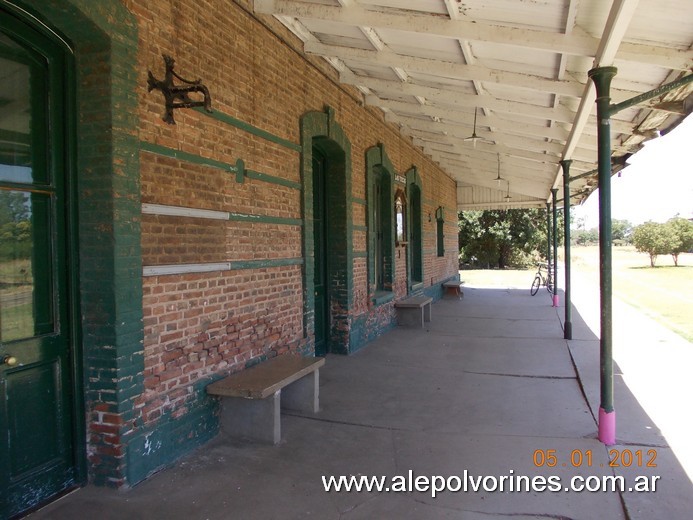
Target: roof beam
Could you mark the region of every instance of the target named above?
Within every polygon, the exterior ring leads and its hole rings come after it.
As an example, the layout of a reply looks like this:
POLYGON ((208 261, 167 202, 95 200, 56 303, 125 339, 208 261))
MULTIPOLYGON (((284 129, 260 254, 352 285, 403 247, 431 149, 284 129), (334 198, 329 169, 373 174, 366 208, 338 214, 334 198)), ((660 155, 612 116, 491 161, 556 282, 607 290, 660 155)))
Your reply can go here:
MULTIPOLYGON (((399 96, 421 96, 430 102, 468 108, 484 107, 494 111, 565 123, 572 123, 575 117, 575 112, 563 106, 553 108, 501 100, 488 95, 474 95, 462 94, 454 91, 452 86, 448 90, 409 83, 358 76, 349 71, 343 71, 340 75, 340 82, 356 86, 366 87, 372 90, 399 96)), ((380 100, 375 96, 365 101, 369 104, 376 106, 383 102, 383 107, 413 113, 413 109, 422 105, 403 102, 380 100)), ((632 128, 626 121, 612 120, 612 130, 630 135, 632 128)), ((437 112, 430 117, 449 118, 452 112, 448 109, 440 109, 428 104, 431 112, 437 112)), ((590 121, 596 125, 596 117, 590 116, 590 121)))
MULTIPOLYGON (((453 176, 459 182, 463 182, 499 191, 507 191, 507 182, 502 182, 502 189, 498 188, 496 183, 490 175, 484 176, 475 174, 465 170, 463 174, 453 176)), ((512 181, 510 183, 511 193, 518 195, 522 195, 543 200, 543 196, 545 192, 546 188, 545 184, 534 183, 530 183, 523 181, 517 181, 514 185, 512 181)), ((448 169, 454 168, 454 165, 442 160, 440 164, 444 166, 448 169)))
POLYGON ((579 97, 585 85, 574 80, 555 80, 541 77, 489 68, 479 65, 469 65, 432 59, 401 55, 386 49, 375 51, 332 45, 327 45, 315 42, 306 42, 304 46, 305 52, 326 57, 337 57, 343 60, 355 61, 360 63, 385 67, 398 67, 406 70, 443 77, 474 81, 482 81, 510 85, 517 88, 521 88, 575 97, 579 97))
MULTIPOLYGON (((485 136, 481 135, 477 127, 477 135, 486 139, 495 141, 497 145, 502 143, 509 148, 515 148, 533 150, 540 150, 560 156, 563 149, 563 145, 558 143, 552 143, 544 141, 522 137, 513 136, 496 131, 492 134, 485 136)), ((465 136, 456 136, 447 134, 428 132, 424 130, 419 130, 411 127, 411 131, 418 136, 423 132, 432 137, 440 138, 447 137, 449 140, 456 141, 473 149, 473 144, 464 141, 465 136)))
MULTIPOLYGON (((453 147, 458 150, 462 149, 471 148, 476 151, 495 153, 500 153, 509 157, 515 157, 527 159, 539 163, 544 163, 555 164, 560 160, 560 156, 557 154, 535 152, 522 148, 517 148, 509 146, 505 144, 490 144, 478 142, 475 149, 468 142, 448 136, 438 136, 437 139, 444 139, 445 144, 453 147)), ((425 139, 422 134, 411 128, 406 127, 402 129, 404 133, 413 137, 425 139)), ((426 139, 430 142, 430 137, 426 139)))
MULTIPOLYGON (((526 28, 515 28, 476 20, 452 19, 417 13, 410 10, 381 8, 377 9, 367 9, 362 6, 354 4, 347 8, 287 0, 254 0, 254 10, 258 13, 329 21, 354 26, 365 26, 423 33, 443 37, 502 44, 535 49, 553 53, 560 53, 592 57, 599 56, 599 40, 581 30, 575 30, 569 35, 526 28)), ((624 46, 624 52, 618 59, 631 60, 687 71, 693 63, 693 52, 686 50, 679 51, 648 45, 631 43, 624 46)))
MULTIPOLYGON (((433 101, 448 105, 473 108, 484 107, 497 111, 511 113, 546 120, 551 120, 571 123, 575 116, 574 112, 562 106, 556 109, 507 101, 484 95, 468 95, 460 94, 455 97, 454 92, 444 95, 445 102, 442 95, 436 99, 425 96, 428 101, 433 101)), ((376 95, 366 96, 366 103, 371 105, 378 106, 409 113, 417 113, 444 118, 451 113, 450 108, 441 108, 428 104, 423 106, 410 103, 382 99, 376 95)), ((358 82, 364 86, 372 85, 371 81, 358 82)), ((400 85, 409 85, 403 83, 400 85)))
MULTIPOLYGON (((457 40, 464 59, 467 65, 475 65, 476 60, 472 52, 471 47, 468 41, 463 39, 459 39, 457 40)), ((444 0, 445 6, 451 19, 456 20, 461 17, 460 10, 460 4, 457 3, 457 0, 444 0)), ((486 93, 485 90, 480 81, 476 80, 473 80, 474 88, 478 96, 479 95, 486 93)), ((490 111, 486 108, 482 109, 482 114, 489 115, 490 111)))
MULTIPOLYGON (((501 163, 501 178, 504 180, 520 180, 535 184, 542 187, 545 195, 546 183, 551 180, 554 170, 529 168, 518 164, 506 161, 501 163)), ((476 173, 486 172, 488 178, 495 181, 498 171, 496 167, 492 166, 494 162, 475 157, 456 155, 451 152, 436 150, 434 146, 427 146, 432 152, 436 152, 441 158, 448 161, 466 165, 471 170, 476 173)))
MULTIPOLYGON (((434 151, 447 160, 467 165, 476 164, 478 169, 490 172, 495 176, 498 172, 495 166, 498 153, 494 153, 491 160, 485 159, 478 153, 470 151, 463 146, 439 141, 429 141, 425 137, 413 136, 414 144, 423 148, 427 151, 434 151)), ((521 160, 503 153, 504 160, 503 164, 506 171, 510 168, 516 174, 523 173, 535 180, 540 179, 545 191, 547 184, 553 176, 553 167, 555 160, 546 163, 532 162, 528 164, 522 164, 521 160)))
POLYGON ((457 211, 466 211, 492 209, 509 209, 532 208, 543 208, 545 204, 544 199, 534 201, 520 201, 500 202, 476 203, 457 203, 457 211))
MULTIPOLYGON (((622 40, 638 5, 639 0, 614 0, 605 26, 593 66, 607 66, 612 65, 622 40)), ((589 116, 593 109, 596 98, 596 90, 588 83, 585 88, 563 155, 563 159, 572 159, 574 155, 584 127, 587 123, 589 116)), ((562 169, 558 167, 553 187, 558 187, 562 181, 562 169)))
MULTIPOLYGON (((501 118, 494 116, 479 116, 477 121, 479 126, 489 126, 506 133, 539 138, 552 139, 565 142, 570 131, 560 127, 551 127, 525 123, 501 118)), ((447 132, 453 135, 465 137, 469 135, 473 128, 467 116, 463 122, 461 118, 468 115, 465 113, 451 113, 449 118, 444 118, 444 122, 426 121, 417 118, 407 117, 399 118, 404 124, 437 131, 447 132)))
MULTIPOLYGON (((379 51, 385 49, 385 44, 377 33, 376 30, 368 26, 361 26, 359 29, 366 39, 370 42, 374 49, 379 51)), ((402 81, 406 81, 408 79, 408 75, 401 68, 395 67, 391 67, 393 71, 402 81)), ((353 4, 355 0, 337 0, 341 6, 347 8, 353 4)), ((318 41, 314 38, 309 39, 305 39, 304 43, 309 41, 313 42, 318 41)))

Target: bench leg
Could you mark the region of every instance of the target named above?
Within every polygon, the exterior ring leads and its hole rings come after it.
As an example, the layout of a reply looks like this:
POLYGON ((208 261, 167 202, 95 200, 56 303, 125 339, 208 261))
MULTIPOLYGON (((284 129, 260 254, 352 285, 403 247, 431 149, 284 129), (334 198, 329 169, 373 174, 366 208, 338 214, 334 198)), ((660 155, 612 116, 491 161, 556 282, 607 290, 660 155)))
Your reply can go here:
POLYGON ((431 320, 431 303, 424 305, 423 310, 423 321, 426 322, 430 322, 431 320))
POLYGON ((220 420, 222 431, 233 437, 244 438, 277 445, 281 440, 280 408, 281 390, 277 390, 273 395, 263 399, 250 399, 225 397, 222 401, 222 410, 220 420))
POLYGON ((319 369, 287 386, 282 391, 282 400, 281 405, 282 409, 292 410, 309 413, 315 413, 319 412, 319 369))
POLYGON ((463 292, 460 286, 450 286, 450 287, 446 287, 444 291, 444 296, 453 296, 457 298, 458 299, 462 299, 463 295, 463 292))

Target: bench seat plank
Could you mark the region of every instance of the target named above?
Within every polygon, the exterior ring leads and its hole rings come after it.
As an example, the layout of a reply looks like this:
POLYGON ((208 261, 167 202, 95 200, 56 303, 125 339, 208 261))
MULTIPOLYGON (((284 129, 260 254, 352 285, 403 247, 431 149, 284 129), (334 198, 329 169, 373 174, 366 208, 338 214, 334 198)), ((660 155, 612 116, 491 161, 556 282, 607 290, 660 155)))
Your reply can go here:
POLYGON ((419 308, 431 303, 433 298, 424 296, 413 296, 396 302, 394 307, 401 308, 419 308))
POLYGON ((409 326, 424 327, 424 322, 431 322, 431 306, 433 299, 430 297, 422 295, 407 297, 394 303, 397 310, 397 316, 398 324, 402 326, 409 326))
POLYGON ((240 397, 250 399, 263 399, 275 393, 275 392, 323 366, 325 362, 325 358, 305 357, 293 355, 283 355, 271 359, 208 385, 206 389, 208 394, 229 397, 240 397))

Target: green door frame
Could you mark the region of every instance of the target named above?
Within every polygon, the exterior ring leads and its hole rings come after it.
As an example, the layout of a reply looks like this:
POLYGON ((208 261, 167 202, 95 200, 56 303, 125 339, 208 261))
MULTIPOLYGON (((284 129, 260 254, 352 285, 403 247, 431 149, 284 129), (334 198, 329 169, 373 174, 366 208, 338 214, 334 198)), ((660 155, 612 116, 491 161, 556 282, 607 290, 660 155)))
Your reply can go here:
POLYGON ((71 203, 70 250, 79 274, 70 282, 78 312, 73 313, 73 327, 76 332, 81 328, 78 369, 85 371, 77 379, 84 382, 84 392, 74 398, 83 400, 86 429, 82 426, 78 432, 89 439, 88 480, 97 485, 135 485, 163 463, 144 448, 152 430, 143 426, 132 397, 143 394, 142 271, 140 247, 140 218, 141 214, 139 153, 138 62, 132 59, 138 48, 138 26, 135 16, 120 2, 91 2, 87 0, 2 0, 2 6, 19 18, 36 23, 37 30, 63 43, 74 66, 66 69, 66 81, 75 87, 66 110, 75 116, 69 131, 74 137, 74 150, 69 153, 73 176, 69 176, 71 203), (99 423, 105 411, 119 422, 105 433, 99 423), (77 264, 77 258, 89 260, 77 264))
POLYGON ((370 148, 366 152, 367 216, 368 240, 367 261, 369 296, 375 305, 381 305, 391 300, 393 296, 395 262, 394 257, 395 245, 393 203, 394 197, 394 178, 396 173, 383 144, 379 144, 370 148), (382 281, 376 280, 377 262, 381 262, 380 267, 382 281), (379 255, 376 246, 379 234, 382 247, 379 255), (375 191, 378 183, 381 188, 380 195, 375 191))
MULTIPOLYGON (((74 175, 75 155, 75 67, 72 51, 61 37, 4 3, 0 8, 4 18, 0 21, 0 29, 21 45, 43 57, 47 64, 47 84, 31 90, 34 97, 41 88, 49 88, 50 95, 46 96, 49 119, 32 118, 32 149, 41 149, 47 146, 48 154, 32 164, 35 169, 45 169, 48 175, 27 185, 3 182, 1 188, 24 191, 51 197, 47 215, 51 223, 48 232, 55 251, 44 251, 41 255, 55 256, 56 265, 53 270, 58 282, 49 281, 58 295, 60 305, 53 303, 60 334, 66 343, 68 388, 64 390, 68 404, 69 432, 71 478, 61 482, 59 486, 37 492, 31 491, 29 500, 18 505, 23 509, 30 508, 71 486, 86 483, 86 447, 79 294, 78 271, 76 184, 74 175), (48 144, 42 141, 41 135, 48 136, 48 144)), ((42 296, 34 291, 34 301, 42 296)))
POLYGON ((303 192, 303 207, 304 309, 304 337, 314 336, 315 324, 314 267, 313 188, 312 165, 313 146, 317 146, 327 159, 326 197, 330 205, 330 220, 327 231, 333 236, 329 243, 330 286, 327 291, 330 295, 331 328, 327 351, 335 353, 348 354, 350 350, 350 334, 352 315, 353 285, 353 238, 351 166, 351 145, 343 129, 335 120, 335 111, 327 106, 325 112, 308 112, 301 119, 301 169, 303 192))

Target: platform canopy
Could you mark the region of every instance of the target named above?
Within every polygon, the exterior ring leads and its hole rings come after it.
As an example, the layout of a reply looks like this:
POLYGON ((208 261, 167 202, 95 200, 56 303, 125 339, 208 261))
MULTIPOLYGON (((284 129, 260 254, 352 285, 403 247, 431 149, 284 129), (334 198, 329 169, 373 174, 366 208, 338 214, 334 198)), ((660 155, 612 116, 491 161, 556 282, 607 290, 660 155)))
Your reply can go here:
MULTIPOLYGON (((615 65, 619 71, 612 83, 612 102, 618 103, 692 73, 693 60, 693 2, 687 0, 377 0, 254 0, 255 12, 274 15, 304 42, 304 52, 323 57, 337 70, 341 82, 360 89, 366 104, 382 109, 387 120, 395 124, 457 181, 458 209, 544 207, 552 187, 559 188, 558 198, 563 198, 560 159, 572 159, 571 178, 596 170, 597 154, 595 90, 586 73, 593 67, 615 65)), ((643 142, 671 130, 693 110, 693 88, 690 84, 616 114, 612 120, 612 174, 623 168, 627 158, 641 147, 643 142)), ((596 171, 570 184, 572 201, 579 204, 596 186, 596 171)))

